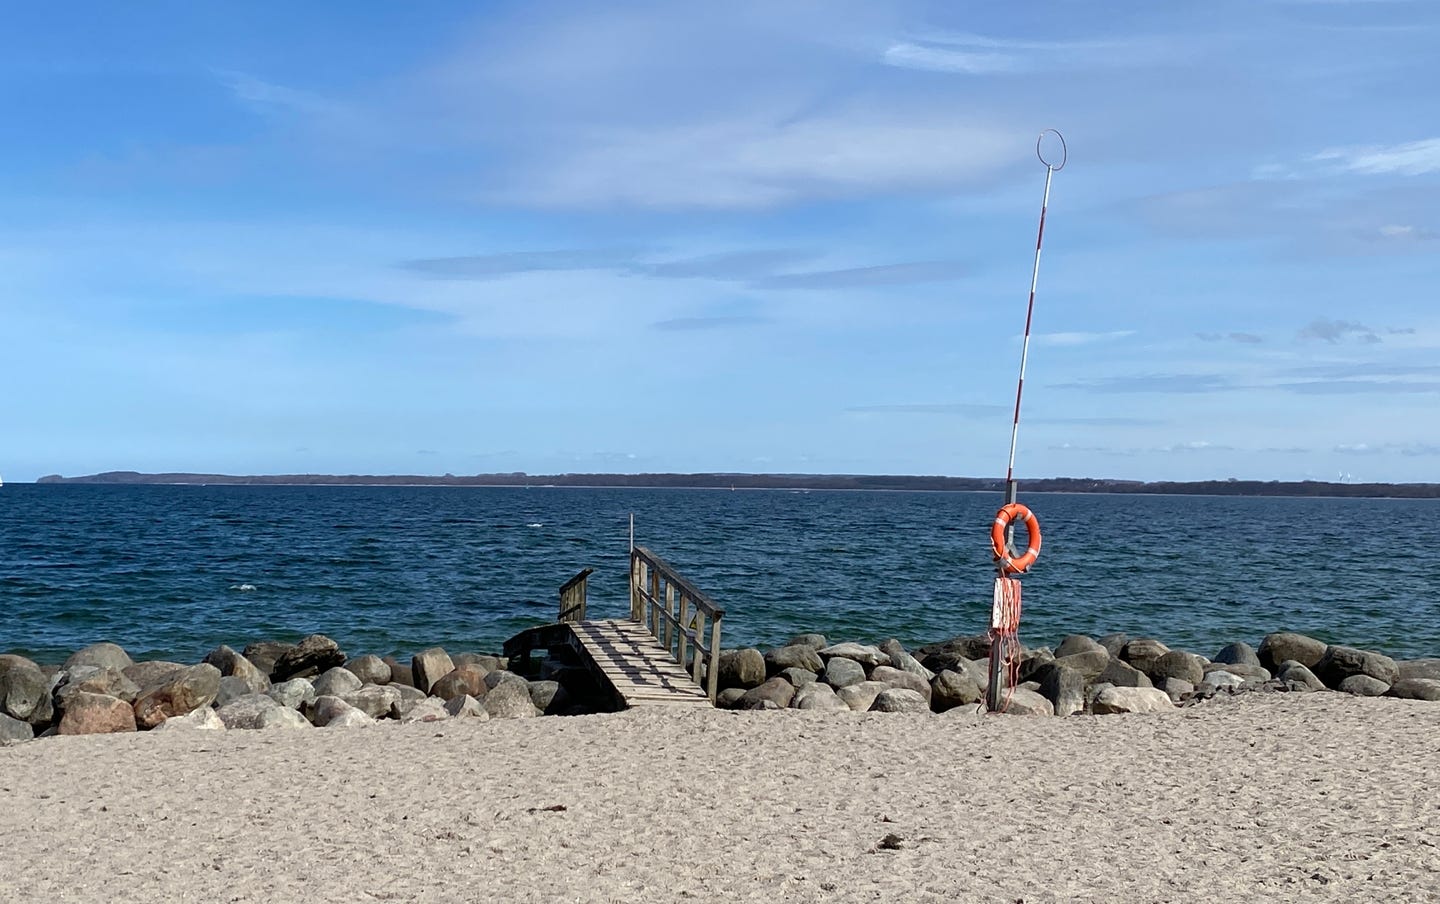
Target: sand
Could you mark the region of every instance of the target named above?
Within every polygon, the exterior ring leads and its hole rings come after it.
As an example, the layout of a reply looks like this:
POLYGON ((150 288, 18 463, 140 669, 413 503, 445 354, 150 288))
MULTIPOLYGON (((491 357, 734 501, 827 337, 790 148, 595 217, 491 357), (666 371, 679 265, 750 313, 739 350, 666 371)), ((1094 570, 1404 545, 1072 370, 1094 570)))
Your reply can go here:
POLYGON ((1042 717, 648 710, 574 718, 397 725, 301 732, 205 732, 57 738, 0 749, 0 901, 195 902, 858 901, 1433 901, 1440 892, 1440 704, 1314 693, 1249 695, 1155 715, 1042 717))

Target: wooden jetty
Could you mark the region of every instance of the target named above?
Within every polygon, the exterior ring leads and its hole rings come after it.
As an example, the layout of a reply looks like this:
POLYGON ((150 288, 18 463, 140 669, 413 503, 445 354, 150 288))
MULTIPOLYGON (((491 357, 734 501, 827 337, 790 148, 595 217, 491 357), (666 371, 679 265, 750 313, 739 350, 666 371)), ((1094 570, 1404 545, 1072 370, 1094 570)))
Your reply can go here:
POLYGON ((588 620, 587 579, 593 570, 585 569, 561 587, 558 621, 525 631, 505 642, 504 651, 512 662, 527 663, 532 649, 569 649, 607 690, 617 708, 656 705, 713 705, 717 691, 720 626, 725 611, 676 572, 674 568, 646 548, 638 546, 631 550, 630 573, 631 610, 629 619, 588 620))

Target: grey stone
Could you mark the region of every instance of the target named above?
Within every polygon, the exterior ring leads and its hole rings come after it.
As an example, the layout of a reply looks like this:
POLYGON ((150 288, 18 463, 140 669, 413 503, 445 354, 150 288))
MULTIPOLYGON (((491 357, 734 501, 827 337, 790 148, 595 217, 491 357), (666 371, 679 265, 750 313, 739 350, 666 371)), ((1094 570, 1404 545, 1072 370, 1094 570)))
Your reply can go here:
POLYGON ((1149 676, 1153 664, 1170 651, 1169 647, 1157 640, 1145 638, 1130 640, 1121 651, 1120 658, 1149 676))
POLYGON ((63 701, 69 694, 79 691, 101 694, 114 697, 133 703, 141 693, 141 689, 130 679, 123 672, 108 668, 98 668, 90 666, 79 666, 57 674, 58 683, 55 685, 53 693, 57 701, 63 701))
MULTIPOLYGON (((1076 657, 1090 655, 1086 653, 1079 653, 1059 658, 1043 671, 1040 681, 1040 694, 1051 702, 1055 716, 1067 716, 1085 709, 1086 676, 1079 671, 1068 666, 1068 662, 1076 657)), ((1108 659, 1109 653, 1100 648, 1089 652, 1104 655, 1108 659)))
POLYGON ((1205 660, 1196 654, 1178 650, 1170 650, 1151 662, 1148 668, 1141 668, 1154 683, 1168 677, 1180 678, 1194 685, 1200 684, 1205 676, 1205 660))
MULTIPOLYGON (((1040 670, 1054 662, 1055 658, 1053 652, 1047 648, 1027 649, 1021 648, 1018 672, 1021 683, 1033 680, 1040 670)), ((987 682, 988 680, 988 659, 987 661, 987 682)))
POLYGON ((502 683, 514 683, 527 684, 526 679, 518 674, 505 670, 497 670, 486 673, 482 682, 488 690, 492 691, 502 683))
POLYGON ((1108 684, 1119 687, 1152 687, 1152 682, 1146 674, 1125 661, 1118 659, 1112 659, 1105 669, 1094 679, 1094 683, 1101 684, 1108 684))
POLYGON ((72 654, 63 664, 63 668, 67 670, 80 665, 87 665, 121 671, 135 663, 124 649, 113 643, 103 642, 90 645, 72 654))
POLYGON ((280 658, 296 649, 296 644, 276 641, 258 641, 247 645, 242 651, 243 656, 273 681, 286 680, 282 678, 275 678, 273 674, 276 664, 280 658))
POLYGON ((1157 688, 1119 687, 1110 687, 1096 695, 1090 710, 1097 715, 1109 714, 1166 712, 1174 709, 1174 704, 1166 692, 1157 688))
POLYGON ((1194 693, 1196 689, 1194 685, 1189 682, 1179 678, 1167 677, 1158 685, 1159 689, 1164 691, 1173 702, 1178 702, 1186 696, 1194 693))
POLYGON ((169 682, 144 692, 134 702, 134 716, 139 727, 147 729, 153 728, 172 716, 183 715, 201 707, 208 706, 215 700, 219 690, 221 675, 217 668, 207 663, 200 663, 177 673, 169 682))
POLYGON ((389 684, 398 685, 414 686, 413 669, 413 663, 403 663, 394 656, 387 656, 382 659, 383 663, 390 667, 391 673, 389 684))
POLYGON ((528 684, 522 679, 518 681, 503 681, 490 688, 483 701, 484 708, 492 718, 510 719, 519 718, 532 718, 539 715, 530 697, 528 684))
POLYGON ((243 678, 235 676, 228 676, 220 678, 219 687, 213 705, 218 708, 223 706, 239 698, 255 693, 243 678))
POLYGON ((877 696, 890 687, 882 682, 868 680, 860 683, 846 686, 837 690, 837 695, 852 711, 863 712, 869 711, 877 696))
POLYGON ((737 687, 732 687, 721 690, 717 693, 716 706, 721 709, 737 709, 741 700, 748 689, 737 687))
POLYGON ((1217 663, 1252 666, 1260 668, 1262 664, 1254 648, 1243 642, 1234 642, 1224 646, 1212 658, 1212 662, 1217 663))
POLYGON ((282 705, 267 694, 252 694, 233 701, 217 710, 217 714, 228 730, 292 729, 309 728, 314 727, 299 712, 282 705))
POLYGON ((1206 666, 1204 670, 1207 675, 1214 671, 1225 671, 1249 681, 1261 682, 1270 680, 1272 676, 1270 672, 1261 666, 1247 663, 1223 663, 1215 662, 1206 666))
POLYGON ((388 711, 389 717, 397 719, 401 717, 413 706, 422 700, 427 699, 427 695, 416 688, 409 686, 392 683, 383 687, 385 687, 392 691, 393 700, 388 711))
POLYGON ((0 747, 4 747, 34 739, 34 730, 28 722, 0 713, 0 747))
POLYGON ((1324 683, 1308 668, 1296 660, 1286 660, 1279 665, 1276 677, 1289 683, 1302 685, 1309 690, 1323 690, 1327 689, 1324 683))
POLYGON ((399 720, 403 723, 447 721, 451 716, 445 707, 446 702, 437 697, 427 697, 410 708, 399 720))
POLYGON ((888 687, 908 689, 916 692, 924 699, 928 710, 930 702, 932 690, 928 681, 916 674, 887 665, 874 667, 871 673, 870 680, 884 682, 888 687))
POLYGON ((321 696, 338 696, 358 690, 364 684, 358 676, 346 668, 337 666, 327 670, 312 682, 317 701, 321 696))
POLYGON ((1078 673, 1086 679, 1093 679, 1104 673, 1112 661, 1109 653, 1097 644, 1093 648, 1061 656, 1056 656, 1054 663, 1068 668, 1078 673))
POLYGON ((222 677, 235 677, 242 680, 251 693, 265 693, 271 685, 269 675, 240 654, 225 644, 209 652, 203 661, 218 668, 222 677))
POLYGON ((381 686, 377 685, 366 685, 340 698, 346 703, 375 719, 382 719, 392 714, 392 708, 402 700, 401 691, 393 684, 381 686))
POLYGON ((787 646, 792 645, 799 645, 810 646, 818 651, 828 646, 828 641, 824 635, 816 633, 803 633, 795 636, 788 641, 787 646))
POLYGON ((20 667, 41 671, 40 665, 28 658, 14 654, 0 654, 0 675, 12 668, 20 667))
POLYGON ((789 667, 778 674, 798 690, 816 681, 817 677, 815 672, 796 667, 789 667))
POLYGON ((935 677, 935 672, 926 667, 908 652, 902 650, 891 655, 891 666, 898 668, 916 675, 928 683, 935 677))
POLYGON ((821 672, 824 668, 824 663, 819 652, 813 647, 806 645, 791 645, 767 651, 764 656, 768 676, 774 676, 789 668, 799 668, 815 673, 821 672))
POLYGON ((323 635, 315 634, 303 638, 295 648, 286 651, 276 660, 270 676, 273 682, 298 677, 307 677, 320 674, 345 662, 346 656, 335 641, 323 635))
POLYGON ((316 694, 313 685, 308 679, 297 678, 272 684, 271 689, 265 693, 279 704, 287 708, 298 710, 315 700, 316 694))
POLYGON ((1212 691, 1228 687, 1238 687, 1245 684, 1245 679, 1238 675, 1222 669, 1218 669, 1205 674, 1198 686, 1202 690, 1207 688, 1212 691))
POLYGON ((931 683, 932 694, 931 699, 932 709, 937 712, 944 712, 957 706, 978 704, 983 698, 983 690, 969 675, 950 669, 946 669, 937 674, 931 683))
POLYGON ((889 662, 889 656, 876 647, 852 642, 847 642, 827 647, 819 651, 821 656, 828 660, 834 657, 841 657, 857 661, 868 669, 889 662))
POLYGON ((1064 637, 1055 649, 1054 654, 1057 659, 1074 654, 1097 650, 1102 651, 1106 654, 1107 661, 1111 654, 1105 646, 1087 635, 1072 634, 1064 637))
POLYGON ((549 680, 527 682, 530 699, 535 708, 543 713, 550 714, 557 713, 567 708, 570 704, 570 698, 568 693, 557 681, 549 680))
POLYGON ((317 727, 328 727, 332 721, 349 713, 356 713, 363 717, 367 722, 374 722, 373 718, 349 704, 338 696, 325 694, 317 696, 314 702, 309 709, 309 716, 312 723, 317 727))
POLYGON ((489 719, 489 714, 477 699, 467 694, 450 700, 445 703, 445 711, 453 718, 475 718, 483 721, 489 719))
POLYGON ((791 704, 793 708, 804 710, 831 711, 848 711, 849 707, 840 699, 833 689, 827 684, 816 681, 798 690, 791 704))
POLYGON ((456 667, 463 665, 475 666, 486 672, 501 670, 508 670, 508 660, 504 657, 488 654, 469 652, 465 652, 451 656, 456 667))
POLYGON ((1422 678, 1399 678, 1389 689, 1386 695, 1398 698, 1431 701, 1440 701, 1440 679, 1422 678))
POLYGON ((902 713, 930 713, 928 700, 918 692, 912 689, 900 687, 889 687, 878 694, 871 707, 871 712, 902 713))
POLYGON ((188 667, 184 664, 165 661, 142 661, 122 670, 122 674, 135 683, 142 693, 153 688, 169 682, 179 672, 188 667))
POLYGON ((826 663, 824 671, 824 681, 833 688, 838 689, 857 684, 866 680, 866 676, 864 666, 854 660, 841 657, 833 657, 826 663))
MULTIPOLYGON (((218 730, 223 731, 226 727, 215 709, 207 706, 192 711, 186 714, 169 718, 155 728, 156 732, 173 731, 211 731, 218 730)), ((225 681, 230 679, 222 678, 222 686, 225 681)))
POLYGON ((1119 658, 1120 654, 1124 647, 1131 639, 1128 634, 1116 632, 1102 636, 1096 641, 1114 658, 1119 658))
POLYGON ((1313 671, 1314 667, 1324 655, 1327 647, 1325 642, 1308 636, 1290 632, 1274 632, 1264 637, 1257 653, 1260 665, 1273 673, 1277 671, 1277 665, 1288 660, 1296 661, 1313 671))
POLYGON ((367 684, 385 685, 391 681, 391 667, 381 658, 372 654, 364 655, 347 659, 343 667, 360 679, 362 685, 367 684))
POLYGON ((447 701, 459 696, 483 697, 488 690, 485 680, 489 672, 482 668, 474 665, 460 665, 435 682, 430 689, 430 695, 447 701))
POLYGON ((53 714, 51 706, 50 682, 38 668, 14 667, 0 674, 0 713, 31 723, 32 719, 49 712, 53 714))
POLYGON ((972 660, 985 659, 989 656, 990 640, 988 634, 960 636, 939 643, 923 645, 914 651, 916 657, 928 668, 936 672, 949 668, 953 669, 959 659, 972 660))
POLYGON ((720 689, 737 688, 747 690, 757 686, 766 680, 766 664, 764 656, 758 649, 750 648, 722 650, 718 658, 717 673, 717 681, 720 689))
POLYGON ((1418 678, 1440 680, 1440 658, 1428 658, 1426 659, 1408 660, 1396 662, 1400 680, 1418 678))
POLYGON ((1016 688, 1001 695, 1002 708, 1000 712, 1009 715, 1038 715, 1051 716, 1055 714, 1053 704, 1041 694, 1035 691, 1023 688, 1016 688))
POLYGON ((115 697, 81 691, 70 697, 57 727, 57 735, 74 735, 133 732, 137 730, 135 714, 130 704, 115 697))
POLYGON ((454 669, 454 662, 442 647, 432 647, 415 654, 412 660, 412 671, 413 685, 418 689, 428 693, 436 682, 454 669))
POLYGON ((763 701, 770 701, 781 709, 788 707, 795 694, 795 687, 782 678, 777 676, 768 680, 759 686, 749 690, 742 696, 737 708, 746 709, 754 709, 763 701))
POLYGON ((1351 647, 1333 645, 1328 647, 1320 660, 1311 667, 1312 672, 1329 687, 1337 689, 1346 678, 1357 675, 1366 675, 1389 686, 1399 679, 1399 670, 1394 660, 1379 653, 1364 651, 1351 647))
POLYGON ((1385 695, 1390 689, 1391 684, 1367 674, 1357 673, 1346 676, 1338 684, 1337 690, 1355 695, 1372 697, 1385 695))

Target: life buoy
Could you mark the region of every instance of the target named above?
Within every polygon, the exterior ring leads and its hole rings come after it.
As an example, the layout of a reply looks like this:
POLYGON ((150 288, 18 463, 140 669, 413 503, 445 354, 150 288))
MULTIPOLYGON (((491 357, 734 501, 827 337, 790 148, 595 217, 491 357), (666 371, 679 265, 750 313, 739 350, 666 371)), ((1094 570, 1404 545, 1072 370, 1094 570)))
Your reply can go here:
POLYGON ((1041 547, 1041 535, 1038 519, 1025 505, 1018 503, 1010 503, 1000 507, 991 529, 992 549, 995 557, 1003 574, 1017 574, 1025 572, 1037 560, 1041 547), (1023 521, 1028 534, 1028 548, 1023 555, 1012 558, 1006 542, 1006 530, 1017 518, 1023 521))

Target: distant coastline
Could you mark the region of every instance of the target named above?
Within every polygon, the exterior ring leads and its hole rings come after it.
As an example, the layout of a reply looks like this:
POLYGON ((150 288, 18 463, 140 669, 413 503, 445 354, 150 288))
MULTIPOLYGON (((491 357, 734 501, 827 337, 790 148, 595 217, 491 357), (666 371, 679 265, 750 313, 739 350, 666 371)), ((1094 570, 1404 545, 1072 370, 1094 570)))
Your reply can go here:
MULTIPOLYGON (((239 475, 114 471, 75 477, 52 475, 40 478, 37 484, 325 486, 487 486, 859 490, 1003 491, 1003 479, 935 476, 714 473, 573 474, 535 475, 518 472, 466 475, 325 475, 321 474, 239 475)), ((1253 480, 1159 481, 1077 478, 1033 478, 1020 481, 1025 492, 1182 494, 1186 495, 1411 498, 1440 498, 1440 483, 1339 483, 1316 481, 1257 481, 1253 480)))

